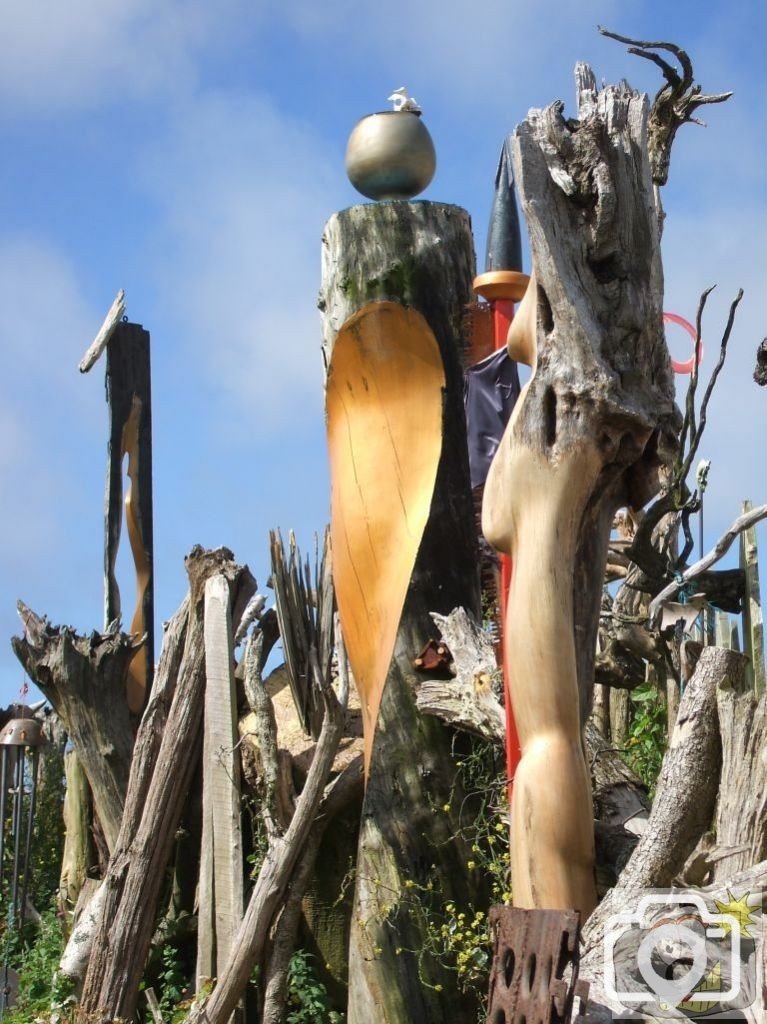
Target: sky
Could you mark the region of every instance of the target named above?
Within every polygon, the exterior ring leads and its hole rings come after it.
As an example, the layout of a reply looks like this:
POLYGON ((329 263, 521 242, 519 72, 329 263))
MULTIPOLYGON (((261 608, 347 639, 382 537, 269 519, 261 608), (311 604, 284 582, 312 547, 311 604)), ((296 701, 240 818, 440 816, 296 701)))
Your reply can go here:
MULTIPOLYGON (((461 205, 471 213, 478 253, 482 253, 500 143, 529 110, 562 98, 573 115, 573 68, 578 59, 590 62, 599 81, 627 80, 652 95, 660 85, 658 70, 597 33, 599 23, 629 36, 676 41, 688 50, 705 91, 735 90, 729 104, 703 109, 708 128, 686 126, 676 140, 665 198, 665 309, 693 319, 701 290, 716 283, 702 331, 710 369, 732 297, 740 286, 746 290, 700 455, 713 460, 705 512, 706 548, 739 512, 741 499, 766 502, 767 391, 752 382, 756 345, 767 332, 767 124, 767 72, 761 48, 767 29, 767 12, 761 2, 663 4, 606 0, 459 3, 454 0, 413 0, 404 7, 350 0, 216 0, 3 0, 0 17, 0 634, 19 633, 16 598, 58 623, 86 632, 103 626, 103 507, 107 430, 103 361, 83 377, 76 368, 119 288, 125 288, 128 317, 152 332, 156 606, 158 623, 170 617, 187 590, 182 558, 194 544, 229 546, 264 586, 268 572, 268 529, 293 529, 306 550, 329 518, 318 300, 322 226, 335 211, 362 201, 344 175, 345 141, 358 118, 385 108, 388 95, 403 84, 420 104, 437 149, 438 173, 422 198, 461 205)), ((0 703, 14 699, 24 678, 7 639, 0 644, 0 703)), ((132 610, 132 570, 120 559, 123 608, 132 610)), ((676 356, 690 348, 683 333, 668 333, 676 356)))

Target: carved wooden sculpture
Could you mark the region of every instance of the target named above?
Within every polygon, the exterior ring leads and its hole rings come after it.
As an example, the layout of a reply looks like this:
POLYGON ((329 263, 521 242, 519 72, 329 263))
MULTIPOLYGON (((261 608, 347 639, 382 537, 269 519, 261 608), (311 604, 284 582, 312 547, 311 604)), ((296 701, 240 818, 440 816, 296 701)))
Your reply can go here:
POLYGON ((442 445, 442 395, 445 379, 439 346, 423 315, 393 302, 369 303, 346 322, 336 338, 327 380, 327 424, 332 486, 331 535, 337 599, 347 650, 362 704, 366 773, 369 767, 376 721, 407 591, 431 504, 442 445))
POLYGON ((612 519, 618 506, 642 506, 657 489, 658 450, 673 421, 673 380, 663 333, 659 224, 647 147, 648 100, 624 84, 598 91, 591 70, 580 64, 576 70, 579 121, 564 120, 561 102, 531 114, 516 130, 513 143, 516 178, 529 230, 535 275, 509 332, 511 356, 533 368, 491 469, 485 492, 483 525, 487 538, 515 561, 505 630, 513 706, 522 750, 512 805, 512 888, 516 906, 590 911, 596 902, 590 781, 583 753, 581 728, 590 703, 601 586, 612 519))
MULTIPOLYGON (((364 489, 371 488, 370 515, 392 517, 402 539, 385 544, 401 571, 417 547, 400 614, 401 591, 382 582, 374 600, 391 604, 385 621, 398 620, 392 656, 386 665, 369 763, 360 831, 350 943, 348 1021, 352 1024, 428 1021, 432 1024, 467 1024, 477 1018, 472 999, 456 992, 449 973, 436 961, 423 962, 424 922, 413 910, 405 882, 437 885, 448 900, 458 893, 480 905, 488 899, 480 876, 466 867, 472 853, 461 837, 460 801, 454 794, 455 773, 446 729, 418 711, 414 698, 423 677, 415 661, 435 631, 429 612, 447 613, 460 604, 479 618, 476 535, 470 489, 459 349, 464 308, 470 300, 474 266, 468 214, 454 205, 400 201, 356 206, 331 217, 323 236, 323 330, 330 364, 328 412, 332 428, 345 389, 334 396, 332 390, 343 375, 360 390, 347 414, 368 412, 376 421, 385 411, 364 389, 363 376, 371 387, 387 377, 381 351, 371 363, 371 349, 359 356, 371 374, 352 369, 351 353, 342 354, 357 324, 368 348, 371 304, 377 305, 376 316, 392 307, 394 351, 409 340, 416 348, 391 354, 401 368, 399 381, 387 386, 391 417, 401 417, 396 444, 382 443, 390 463, 385 471, 379 455, 370 458, 364 489), (401 457, 408 515, 404 515, 391 458, 395 452, 401 457), (435 366, 426 338, 431 334, 439 347, 439 364, 435 366), (436 451, 438 465, 433 485, 429 481, 431 459, 436 451), (428 518, 417 540, 425 505, 428 518), (382 480, 389 480, 386 495, 380 494, 382 480), (422 984, 425 970, 431 985, 422 984)), ((333 530, 334 576, 342 612, 346 586, 339 560, 339 538, 355 535, 363 524, 361 520, 333 530)), ((334 493, 337 487, 336 454, 331 454, 334 493)), ((358 517, 362 502, 352 491, 354 515, 358 517)), ((354 425, 353 440, 368 436, 354 425)), ((365 536, 360 530, 357 539, 365 550, 365 536)), ((348 583, 353 602, 357 583, 348 583)), ((351 654, 346 617, 343 626, 351 654)), ((384 658, 373 646, 371 657, 384 658)))

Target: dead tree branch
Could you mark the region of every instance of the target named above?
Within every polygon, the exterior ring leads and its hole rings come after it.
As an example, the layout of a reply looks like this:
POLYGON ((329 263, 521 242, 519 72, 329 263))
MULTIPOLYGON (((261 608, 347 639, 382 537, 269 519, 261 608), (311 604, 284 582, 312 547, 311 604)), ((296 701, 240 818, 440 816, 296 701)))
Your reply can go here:
POLYGON ((666 82, 656 95, 650 113, 648 128, 648 148, 653 180, 656 185, 661 186, 667 184, 672 146, 677 130, 685 123, 704 123, 692 115, 703 105, 725 102, 732 95, 732 91, 715 94, 703 94, 701 86, 694 82, 694 71, 689 55, 680 47, 672 43, 636 40, 610 31, 600 26, 599 31, 602 35, 628 45, 630 53, 648 60, 661 69, 666 82), (674 67, 652 50, 661 50, 673 55, 679 63, 681 72, 674 67))
POLYGON ((655 619, 662 603, 677 592, 684 584, 700 578, 703 573, 722 558, 729 549, 733 542, 741 533, 767 517, 767 505, 761 505, 738 517, 716 543, 714 547, 706 555, 683 572, 656 595, 649 607, 648 616, 651 622, 655 619))

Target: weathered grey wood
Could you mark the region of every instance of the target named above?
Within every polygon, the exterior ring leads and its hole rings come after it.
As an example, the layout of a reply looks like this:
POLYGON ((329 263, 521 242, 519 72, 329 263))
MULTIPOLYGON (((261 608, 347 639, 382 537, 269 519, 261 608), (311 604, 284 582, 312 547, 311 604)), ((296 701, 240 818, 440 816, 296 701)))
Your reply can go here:
MULTIPOLYGON (((213 915, 207 927, 213 926, 215 959, 209 977, 218 976, 230 955, 233 939, 241 923, 244 897, 241 816, 240 759, 238 749, 237 705, 230 606, 230 583, 224 575, 208 578, 205 588, 205 623, 204 627, 206 680, 204 710, 203 781, 203 829, 202 838, 203 858, 208 850, 212 851, 213 877, 212 904, 206 908, 200 901, 200 919, 213 915)), ((198 979, 202 967, 198 958, 198 979)))
POLYGON ((391 202, 356 206, 334 215, 324 229, 322 255, 321 307, 326 361, 331 357, 335 337, 347 319, 369 302, 384 300, 400 303, 422 314, 439 344, 445 375, 442 451, 429 517, 419 549, 382 698, 362 816, 349 966, 349 1023, 361 1024, 375 1018, 383 1023, 473 1021, 476 1010, 457 993, 453 976, 430 963, 429 979, 444 990, 422 985, 417 954, 408 951, 422 948, 421 922, 400 908, 385 923, 377 880, 388 888, 387 903, 398 908, 405 880, 435 880, 447 898, 458 893, 464 899, 478 887, 465 866, 471 853, 456 836, 459 831, 454 812, 461 801, 451 797, 454 769, 450 762, 448 733, 442 723, 420 713, 414 701, 421 681, 412 663, 434 632, 429 612, 447 613, 461 605, 479 618, 478 559, 469 479, 460 354, 463 311, 473 297, 474 255, 468 214, 457 207, 427 202, 391 202), (451 805, 450 813, 434 814, 431 808, 451 805), (420 850, 428 846, 430 868, 420 850))
POLYGON ((717 611, 715 619, 715 645, 728 648, 731 647, 731 629, 730 618, 727 612, 717 611))
POLYGON ((718 710, 723 753, 722 776, 716 818, 717 847, 720 851, 745 847, 742 851, 716 863, 714 878, 721 879, 767 857, 767 759, 765 755, 767 736, 767 692, 755 693, 747 681, 747 664, 744 656, 733 653, 732 657, 742 663, 740 673, 731 675, 718 690, 718 710))
POLYGON ((107 347, 107 395, 110 417, 105 508, 105 625, 121 617, 120 592, 115 573, 115 567, 123 520, 123 473, 127 472, 131 484, 125 499, 125 523, 136 573, 137 604, 129 626, 129 631, 147 637, 130 666, 126 698, 133 713, 139 713, 143 710, 151 685, 154 668, 153 530, 150 335, 140 325, 120 322, 113 331, 107 347), (123 465, 127 455, 127 470, 123 465))
MULTIPOLYGON (((743 614, 744 651, 751 660, 747 670, 747 677, 752 688, 759 692, 764 691, 767 686, 767 678, 765 670, 764 627, 760 588, 757 539, 755 526, 750 526, 740 534, 740 566, 744 573, 745 587, 743 614)), ((751 501, 744 501, 741 512, 748 514, 754 509, 751 501)))
POLYGON ((630 710, 631 704, 629 691, 622 689, 615 689, 611 691, 610 712, 611 743, 617 748, 624 748, 628 737, 630 710))
MULTIPOLYGON (((196 546, 185 559, 190 588, 183 654, 174 681, 173 697, 159 740, 153 735, 140 736, 142 757, 137 747, 120 835, 104 883, 105 895, 103 908, 83 989, 82 1006, 86 1012, 104 1012, 108 1018, 133 1016, 166 869, 173 847, 174 837, 200 751, 205 671, 204 630, 204 585, 210 575, 223 574, 229 582, 234 617, 238 620, 256 585, 249 571, 234 564, 232 553, 224 548, 208 552, 196 546)), ((164 709, 150 703, 141 726, 162 716, 164 709)), ((177 650, 168 654, 168 662, 177 662, 177 650)))
POLYGON ((612 914, 621 912, 633 892, 646 888, 670 886, 674 878, 682 869, 688 856, 712 820, 719 784, 722 757, 717 709, 717 691, 729 679, 737 679, 742 670, 739 657, 731 651, 713 647, 703 649, 694 674, 682 696, 676 727, 664 759, 647 827, 617 883, 587 921, 583 934, 587 949, 601 941, 605 922, 612 914))
POLYGON ((84 373, 88 372, 98 359, 109 341, 114 331, 125 313, 125 291, 120 288, 95 338, 81 360, 79 366, 79 372, 84 373))
POLYGON ((696 580, 707 569, 724 556, 736 538, 743 532, 753 527, 759 522, 767 517, 767 505, 761 505, 739 516, 730 526, 706 555, 683 572, 680 580, 675 580, 662 589, 655 597, 650 605, 649 614, 651 621, 657 615, 663 602, 676 594, 682 585, 696 580))
MULTIPOLYGON (((302 857, 314 823, 322 814, 324 801, 329 798, 325 786, 343 731, 349 684, 343 649, 339 653, 340 676, 338 698, 328 679, 320 677, 318 659, 314 659, 315 681, 322 690, 325 703, 325 713, 313 760, 303 789, 297 801, 294 815, 285 833, 271 840, 228 961, 219 975, 216 986, 211 995, 197 1003, 190 1012, 187 1024, 222 1024, 229 1019, 244 992, 255 965, 261 962, 271 924, 295 872, 298 861, 302 857)), ((251 649, 250 655, 252 671, 253 653, 251 649)))
POLYGON ((88 781, 74 749, 69 749, 64 756, 66 787, 63 810, 65 837, 57 902, 66 923, 70 923, 80 893, 93 859, 92 844, 90 838, 91 802, 88 781))
POLYGON ((126 678, 138 641, 114 628, 87 636, 78 635, 70 627, 54 627, 19 601, 18 608, 25 627, 25 636, 11 639, 13 649, 27 673, 50 702, 62 720, 91 787, 95 808, 110 850, 114 849, 122 817, 133 749, 136 720, 131 714, 124 698, 126 678))

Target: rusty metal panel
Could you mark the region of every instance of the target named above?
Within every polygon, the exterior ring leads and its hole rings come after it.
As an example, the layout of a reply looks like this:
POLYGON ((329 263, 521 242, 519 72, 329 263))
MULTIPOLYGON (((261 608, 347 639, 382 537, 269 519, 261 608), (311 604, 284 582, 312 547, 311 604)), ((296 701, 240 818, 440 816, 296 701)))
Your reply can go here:
POLYGON ((489 994, 487 1024, 571 1024, 575 995, 585 1003, 589 984, 578 980, 579 960, 579 913, 575 911, 533 910, 500 906, 491 908, 490 921, 494 942, 489 994))

